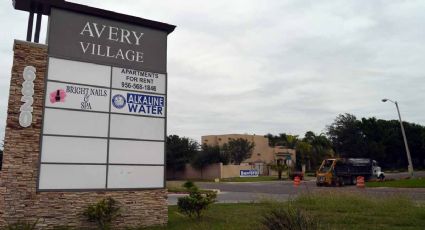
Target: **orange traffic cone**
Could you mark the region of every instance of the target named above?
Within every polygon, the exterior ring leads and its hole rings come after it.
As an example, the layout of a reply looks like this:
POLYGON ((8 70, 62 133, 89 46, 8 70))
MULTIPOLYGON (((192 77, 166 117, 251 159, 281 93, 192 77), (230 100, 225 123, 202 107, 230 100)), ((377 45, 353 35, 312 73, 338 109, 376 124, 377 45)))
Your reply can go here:
POLYGON ((357 187, 360 188, 365 188, 365 180, 363 176, 358 176, 357 179, 357 187))
POLYGON ((294 187, 298 187, 300 183, 300 177, 298 176, 297 175, 294 179, 294 187))

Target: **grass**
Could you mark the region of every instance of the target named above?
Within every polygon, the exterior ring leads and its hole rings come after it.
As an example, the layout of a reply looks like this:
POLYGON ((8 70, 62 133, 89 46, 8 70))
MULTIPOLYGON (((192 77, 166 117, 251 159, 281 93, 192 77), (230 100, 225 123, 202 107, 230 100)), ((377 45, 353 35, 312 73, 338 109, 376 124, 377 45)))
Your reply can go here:
POLYGON ((260 214, 268 209, 268 204, 239 203, 241 204, 214 204, 207 210, 201 220, 187 218, 177 211, 177 206, 169 206, 169 220, 168 227, 160 227, 140 228, 146 230, 161 230, 165 229, 176 230, 176 229, 193 230, 216 229, 237 230, 256 229, 256 226, 259 226, 260 214))
POLYGON ((321 221, 321 229, 411 229, 422 229, 425 225, 425 207, 417 205, 407 198, 398 196, 382 198, 367 198, 360 194, 337 193, 322 193, 321 195, 311 196, 302 196, 295 201, 295 205, 307 211, 321 221))
MULTIPOLYGON (((402 197, 371 198, 365 197, 359 193, 358 194, 338 193, 333 192, 331 193, 323 193, 312 195, 302 195, 290 203, 294 206, 300 208, 319 221, 320 229, 407 229, 412 230, 419 229, 423 230, 425 225, 425 207, 416 205, 409 199, 402 197)), ((205 213, 204 217, 200 220, 192 219, 186 217, 178 213, 176 206, 169 206, 169 220, 168 227, 159 227, 141 228, 148 230, 179 229, 227 229, 231 230, 246 229, 260 229, 260 225, 261 215, 278 203, 269 201, 261 203, 217 204, 212 205, 205 213)), ((287 206, 287 202, 277 204, 287 206)))
POLYGON ((379 182, 380 181, 372 182, 366 182, 366 187, 387 187, 406 188, 425 188, 425 178, 416 178, 414 179, 406 179, 389 181, 385 181, 379 182))
POLYGON ((168 192, 173 193, 187 193, 187 189, 183 187, 182 186, 184 182, 185 181, 167 181, 166 184, 166 186, 168 190, 168 192))
POLYGON ((307 171, 306 176, 311 177, 316 177, 316 173, 314 172, 308 172, 307 171))

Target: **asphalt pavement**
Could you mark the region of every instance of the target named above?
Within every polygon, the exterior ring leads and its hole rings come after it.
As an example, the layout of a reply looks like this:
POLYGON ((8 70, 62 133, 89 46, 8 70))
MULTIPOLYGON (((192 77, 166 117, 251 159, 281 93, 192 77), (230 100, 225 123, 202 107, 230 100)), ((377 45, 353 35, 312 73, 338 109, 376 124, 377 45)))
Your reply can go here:
MULTIPOLYGON (((409 197, 416 201, 425 202, 425 188, 378 188, 358 188, 355 186, 333 187, 317 187, 314 178, 311 178, 307 181, 302 181, 300 185, 296 187, 294 186, 292 181, 278 181, 256 182, 197 182, 196 184, 203 189, 214 189, 219 191, 217 198, 218 203, 258 202, 265 200, 277 200, 284 201, 295 198, 299 195, 305 193, 329 192, 336 191, 341 191, 349 193, 357 193, 372 197, 405 196, 409 197)), ((168 194, 168 201, 169 205, 176 205, 178 197, 185 196, 184 194, 168 194)), ((388 178, 403 178, 408 176, 408 173, 392 173, 385 176, 388 178)), ((421 171, 416 174, 416 176, 425 177, 425 172, 421 171)))

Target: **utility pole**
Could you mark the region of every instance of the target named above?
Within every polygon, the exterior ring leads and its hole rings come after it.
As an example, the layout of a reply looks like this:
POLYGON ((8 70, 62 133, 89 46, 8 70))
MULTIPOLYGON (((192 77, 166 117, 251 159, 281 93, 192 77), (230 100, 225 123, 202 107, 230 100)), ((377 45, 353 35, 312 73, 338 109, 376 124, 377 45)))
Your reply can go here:
POLYGON ((396 106, 397 111, 401 128, 403 138, 405 146, 407 156, 408 164, 408 172, 411 178, 413 178, 414 174, 414 171, 413 166, 409 149, 405 132, 399 108, 397 101, 393 101, 389 99, 382 99, 382 103, 383 102, 389 101, 395 104, 396 106))

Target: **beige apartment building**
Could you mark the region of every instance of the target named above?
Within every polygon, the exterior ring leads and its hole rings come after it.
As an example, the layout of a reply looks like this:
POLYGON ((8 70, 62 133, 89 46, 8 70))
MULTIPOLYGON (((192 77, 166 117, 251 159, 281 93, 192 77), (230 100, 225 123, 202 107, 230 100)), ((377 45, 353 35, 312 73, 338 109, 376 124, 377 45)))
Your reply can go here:
POLYGON ((226 134, 222 135, 212 135, 202 136, 201 139, 202 144, 206 144, 212 146, 223 146, 223 144, 227 143, 231 140, 240 138, 245 139, 255 144, 254 149, 250 158, 244 161, 242 164, 247 164, 252 166, 259 170, 260 174, 269 174, 268 169, 266 166, 277 161, 281 161, 285 163, 289 166, 295 165, 296 161, 296 152, 294 149, 290 149, 283 146, 279 146, 273 147, 269 146, 269 142, 268 138, 260 135, 236 134, 226 134))

